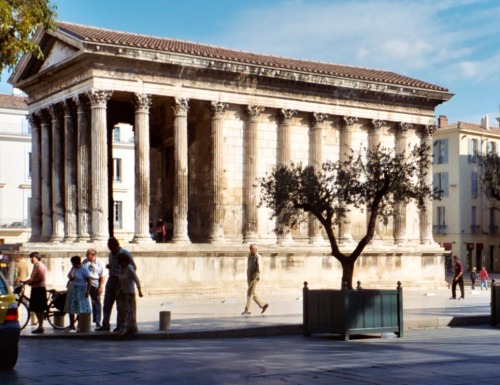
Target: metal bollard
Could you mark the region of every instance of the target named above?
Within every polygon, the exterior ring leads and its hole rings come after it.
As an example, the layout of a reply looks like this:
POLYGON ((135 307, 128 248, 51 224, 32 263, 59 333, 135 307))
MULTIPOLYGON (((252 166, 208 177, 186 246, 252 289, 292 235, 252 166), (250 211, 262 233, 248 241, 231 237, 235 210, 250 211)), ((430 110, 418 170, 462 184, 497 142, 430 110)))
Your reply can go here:
POLYGON ((169 330, 171 321, 171 312, 169 311, 160 311, 159 316, 159 330, 169 330))
POLYGON ((78 315, 78 332, 81 333, 87 333, 91 331, 91 313, 82 313, 78 315))

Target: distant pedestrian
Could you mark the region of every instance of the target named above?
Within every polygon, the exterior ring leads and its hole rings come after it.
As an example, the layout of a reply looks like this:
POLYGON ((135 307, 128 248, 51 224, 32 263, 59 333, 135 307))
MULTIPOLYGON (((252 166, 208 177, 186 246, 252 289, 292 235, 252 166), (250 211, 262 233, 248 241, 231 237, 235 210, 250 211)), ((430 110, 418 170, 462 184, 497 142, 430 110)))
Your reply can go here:
POLYGON ((480 286, 482 291, 484 287, 485 290, 488 290, 488 279, 489 279, 487 270, 485 268, 483 266, 479 274, 480 276, 480 286))
POLYGON ((165 239, 166 233, 166 228, 163 220, 160 216, 157 221, 156 228, 156 239, 157 243, 163 243, 165 239))
POLYGON ((269 306, 268 304, 263 302, 259 299, 255 293, 257 284, 260 278, 260 270, 262 266, 262 259, 261 255, 257 251, 257 247, 252 243, 249 248, 250 248, 250 252, 247 259, 247 281, 248 285, 246 306, 242 315, 247 315, 251 314, 251 303, 253 299, 261 309, 261 313, 265 312, 269 306))
POLYGON ((41 255, 37 252, 32 252, 30 255, 30 259, 33 266, 30 278, 23 282, 31 286, 31 295, 29 305, 29 311, 35 313, 38 323, 38 327, 31 332, 36 334, 40 333, 44 333, 44 313, 47 307, 46 282, 46 267, 41 261, 41 255))
POLYGON ((470 272, 471 285, 471 289, 474 290, 475 290, 475 284, 477 275, 476 271, 476 267, 473 267, 471 273, 470 272))
POLYGON ((121 272, 119 277, 120 285, 116 299, 118 316, 117 328, 116 332, 121 335, 134 334, 138 332, 136 317, 136 307, 135 286, 137 286, 139 297, 143 297, 141 285, 134 268, 131 264, 131 260, 126 254, 122 254, 118 257, 118 261, 121 267, 121 272))
MULTIPOLYGON (((120 255, 126 255, 131 259, 130 263, 136 270, 136 266, 130 252, 120 247, 119 241, 116 238, 110 237, 107 244, 110 251, 108 258, 108 263, 106 267, 109 271, 109 277, 105 286, 105 291, 103 309, 103 318, 101 327, 96 328, 96 331, 110 331, 110 320, 112 309, 114 305, 120 285, 119 280, 119 276, 121 272, 121 267, 119 263, 119 259, 120 255)), ((115 331, 119 330, 117 327, 115 331)))
POLYGON ((15 264, 14 269, 14 286, 16 286, 24 281, 28 278, 28 266, 25 261, 22 260, 22 256, 20 254, 16 254, 14 257, 15 264))
POLYGON ((464 292, 463 271, 463 267, 459 260, 458 256, 455 255, 453 258, 455 265, 454 272, 455 270, 452 286, 452 297, 449 299, 456 299, 456 288, 457 284, 459 285, 461 293, 461 297, 458 299, 464 299, 464 292))
POLYGON ((108 271, 105 267, 104 263, 97 257, 97 251, 93 248, 89 248, 86 253, 86 258, 82 261, 83 266, 87 267, 89 271, 91 280, 90 293, 92 308, 93 321, 98 329, 101 327, 102 313, 102 304, 101 297, 104 290, 106 279, 108 275, 108 271))
POLYGON ((70 330, 76 330, 75 323, 75 316, 86 313, 91 314, 91 307, 89 299, 90 291, 90 274, 88 268, 82 265, 81 258, 80 256, 74 256, 70 259, 72 267, 68 275, 69 280, 67 294, 64 309, 65 312, 69 314, 70 320, 70 330))

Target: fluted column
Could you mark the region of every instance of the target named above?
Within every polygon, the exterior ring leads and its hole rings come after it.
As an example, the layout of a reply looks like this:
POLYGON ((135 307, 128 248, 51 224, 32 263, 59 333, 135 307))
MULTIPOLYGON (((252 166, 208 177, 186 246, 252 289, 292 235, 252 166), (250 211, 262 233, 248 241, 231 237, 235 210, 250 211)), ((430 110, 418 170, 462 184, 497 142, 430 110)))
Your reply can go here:
POLYGON ((212 192, 213 213, 212 218, 209 239, 212 242, 220 242, 225 240, 223 225, 224 227, 224 202, 223 198, 224 178, 223 155, 223 119, 224 113, 228 107, 228 104, 220 102, 211 102, 210 106, 211 118, 211 138, 212 145, 211 152, 213 165, 212 166, 211 180, 212 192))
MULTIPOLYGON (((433 244, 434 242, 432 232, 432 202, 431 198, 426 198, 424 202, 425 208, 420 210, 419 214, 420 234, 420 243, 423 245, 433 244)), ((432 136, 436 129, 436 126, 432 125, 427 125, 422 128, 421 132, 421 145, 426 145, 430 149, 429 153, 430 169, 426 170, 424 180, 423 182, 431 188, 433 183, 432 178, 432 144, 433 146, 432 136)))
POLYGON ((51 159, 51 132, 50 121, 48 117, 44 112, 40 111, 37 115, 41 121, 41 159, 40 157, 41 165, 41 198, 42 220, 42 228, 41 241, 46 242, 50 240, 52 236, 52 214, 51 197, 52 185, 51 178, 52 180, 51 159))
POLYGON ((64 220, 64 198, 63 185, 64 181, 63 162, 62 134, 61 125, 61 114, 58 107, 55 105, 50 105, 49 110, 52 120, 52 208, 53 228, 51 242, 61 242, 64 238, 65 227, 64 220))
MULTIPOLYGON (((406 230, 406 205, 399 203, 395 205, 394 228, 394 244, 401 245, 405 243, 407 239, 406 230)), ((407 140, 408 130, 412 128, 412 124, 401 122, 398 127, 396 134, 396 153, 402 153, 407 151, 407 140)))
MULTIPOLYGON (((386 122, 382 120, 372 120, 369 128, 369 132, 368 141, 369 149, 372 153, 378 150, 381 143, 382 129, 386 122)), ((378 217, 375 224, 375 232, 371 243, 381 243, 382 239, 380 235, 380 220, 378 217)), ((369 219, 371 214, 371 210, 367 207, 367 222, 369 219)))
MULTIPOLYGON (((320 171, 323 161, 322 141, 324 120, 328 117, 328 114, 318 113, 313 113, 311 119, 311 124, 309 132, 309 165, 313 166, 316 171, 320 171)), ((310 244, 320 244, 324 242, 324 240, 321 234, 321 225, 314 215, 309 214, 308 221, 308 235, 310 244)))
MULTIPOLYGON (((289 109, 280 109, 278 113, 278 124, 277 147, 277 165, 290 166, 291 162, 291 132, 290 134, 292 118, 298 113, 298 111, 289 109)), ((277 235, 277 243, 281 245, 293 243, 293 239, 291 234, 291 230, 288 225, 283 224, 281 219, 278 216, 277 221, 278 234, 277 235)))
POLYGON ((34 114, 33 114, 28 117, 31 128, 32 136, 31 161, 31 204, 30 211, 31 233, 30 242, 37 242, 41 240, 42 222, 41 193, 41 169, 41 156, 40 158, 41 150, 41 132, 40 125, 34 114))
MULTIPOLYGON (((343 162, 347 160, 351 154, 352 146, 352 134, 355 122, 357 121, 357 117, 345 116, 343 118, 343 127, 341 131, 341 143, 340 154, 339 156, 341 161, 343 162)), ((339 228, 339 243, 349 243, 353 241, 351 233, 351 223, 348 216, 341 220, 341 224, 339 228)))
POLYGON ((174 192, 173 234, 172 241, 175 243, 190 243, 188 235, 188 146, 187 123, 188 104, 189 100, 185 98, 176 98, 172 107, 174 112, 174 192))
POLYGON ((69 100, 63 101, 64 115, 64 191, 65 213, 65 233, 64 242, 72 242, 76 240, 77 219, 76 210, 76 166, 75 157, 76 153, 75 148, 75 134, 74 123, 71 114, 71 107, 69 100))
POLYGON ((258 161, 257 136, 257 130, 260 113, 264 111, 264 107, 259 106, 247 105, 246 110, 247 120, 244 135, 244 149, 245 153, 244 158, 244 184, 243 189, 244 243, 255 241, 259 238, 258 231, 258 211, 257 204, 258 194, 257 165, 258 161))
POLYGON ((90 196, 90 185, 89 181, 90 175, 90 142, 89 127, 85 105, 85 101, 82 96, 77 96, 72 99, 77 108, 77 133, 76 138, 77 142, 76 159, 76 180, 78 196, 77 229, 77 242, 86 242, 90 240, 90 205, 89 200, 90 196))
POLYGON ((149 214, 150 192, 150 154, 149 131, 149 111, 151 104, 151 95, 145 94, 134 94, 135 116, 135 122, 134 126, 135 136, 135 232, 132 243, 148 243, 152 241, 149 231, 149 214))
POLYGON ((92 215, 91 240, 95 242, 99 242, 106 241, 109 235, 108 226, 109 215, 108 210, 108 198, 109 194, 108 183, 108 171, 107 134, 107 123, 106 114, 107 102, 112 95, 112 91, 99 90, 93 89, 86 94, 90 100, 91 108, 91 143, 92 147, 91 156, 91 180, 92 192, 91 211, 92 215))

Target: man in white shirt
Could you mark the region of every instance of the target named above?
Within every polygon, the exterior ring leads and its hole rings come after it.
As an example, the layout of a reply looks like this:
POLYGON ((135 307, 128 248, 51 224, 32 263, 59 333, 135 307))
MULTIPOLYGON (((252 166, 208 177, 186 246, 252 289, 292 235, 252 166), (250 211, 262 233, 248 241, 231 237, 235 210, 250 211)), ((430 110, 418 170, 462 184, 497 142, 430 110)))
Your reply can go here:
POLYGON ((97 258, 97 251, 93 248, 89 248, 86 253, 86 258, 83 260, 82 265, 87 267, 90 273, 91 282, 90 293, 93 316, 93 321, 96 325, 96 329, 101 327, 102 311, 102 305, 101 296, 103 292, 106 279, 108 272, 101 260, 97 258))

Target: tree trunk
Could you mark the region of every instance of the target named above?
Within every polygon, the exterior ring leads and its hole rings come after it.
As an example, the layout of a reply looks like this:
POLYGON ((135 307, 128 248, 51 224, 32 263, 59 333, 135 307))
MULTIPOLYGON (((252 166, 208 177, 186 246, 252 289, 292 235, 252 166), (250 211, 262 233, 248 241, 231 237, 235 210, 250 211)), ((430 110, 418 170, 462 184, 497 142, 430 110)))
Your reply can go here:
POLYGON ((346 258, 345 260, 341 262, 342 266, 343 273, 342 274, 342 280, 341 284, 343 288, 346 282, 348 290, 352 290, 353 288, 352 284, 354 267, 355 259, 350 258, 346 258))

